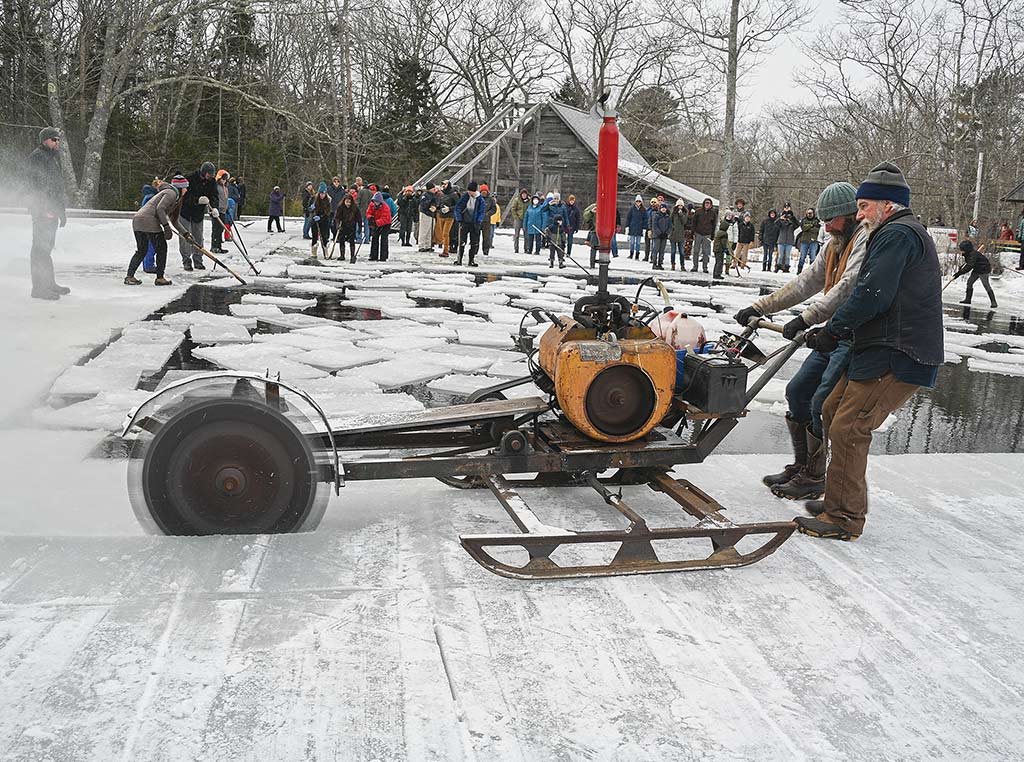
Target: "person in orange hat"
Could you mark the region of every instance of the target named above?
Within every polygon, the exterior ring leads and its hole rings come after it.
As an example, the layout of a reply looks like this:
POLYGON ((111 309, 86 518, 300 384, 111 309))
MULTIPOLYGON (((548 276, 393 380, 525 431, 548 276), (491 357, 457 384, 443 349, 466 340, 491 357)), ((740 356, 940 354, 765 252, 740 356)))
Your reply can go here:
POLYGON ((481 246, 483 255, 488 255, 493 242, 493 230, 495 225, 493 219, 498 211, 498 207, 495 197, 491 195, 487 184, 480 184, 479 188, 481 197, 485 204, 485 209, 484 220, 482 224, 481 246))

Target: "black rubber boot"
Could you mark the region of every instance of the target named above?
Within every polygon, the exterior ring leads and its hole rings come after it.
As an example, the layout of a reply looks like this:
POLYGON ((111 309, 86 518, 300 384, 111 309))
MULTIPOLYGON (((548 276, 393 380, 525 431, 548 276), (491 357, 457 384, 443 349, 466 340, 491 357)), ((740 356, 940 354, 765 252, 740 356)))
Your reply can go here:
POLYGON ((825 500, 817 499, 807 501, 804 506, 806 511, 813 516, 818 516, 826 511, 825 500))
POLYGON ((782 472, 765 476, 762 481, 766 486, 771 487, 789 482, 807 463, 807 444, 805 424, 795 421, 787 414, 785 420, 789 432, 794 453, 794 462, 786 466, 782 472))
POLYGON ((825 486, 825 475, 827 464, 827 445, 807 428, 805 430, 807 458, 805 466, 788 482, 772 486, 771 490, 776 496, 793 500, 809 500, 821 498, 824 494, 825 486))

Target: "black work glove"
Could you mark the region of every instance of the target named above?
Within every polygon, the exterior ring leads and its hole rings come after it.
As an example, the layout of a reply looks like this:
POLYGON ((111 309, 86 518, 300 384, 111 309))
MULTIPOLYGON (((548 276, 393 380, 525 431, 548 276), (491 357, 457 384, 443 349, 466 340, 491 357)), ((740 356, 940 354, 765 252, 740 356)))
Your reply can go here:
POLYGON ((734 319, 742 326, 747 328, 752 317, 761 317, 764 315, 753 306, 749 306, 742 309, 734 315, 734 319))
POLYGON ((805 335, 805 342, 806 346, 823 354, 829 354, 837 348, 839 343, 839 339, 829 332, 828 329, 823 327, 810 330, 805 335))
POLYGON ((809 327, 802 317, 803 316, 799 316, 785 324, 782 331, 782 335, 788 340, 792 341, 798 333, 805 330, 809 327))

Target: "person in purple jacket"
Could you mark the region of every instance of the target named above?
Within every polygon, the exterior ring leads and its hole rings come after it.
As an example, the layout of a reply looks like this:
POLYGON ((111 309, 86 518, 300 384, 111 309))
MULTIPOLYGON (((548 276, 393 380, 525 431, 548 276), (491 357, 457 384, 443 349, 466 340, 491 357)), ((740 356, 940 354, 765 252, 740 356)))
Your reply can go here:
POLYGON ((281 221, 283 214, 283 206, 285 195, 279 186, 274 186, 269 197, 269 204, 267 230, 268 233, 273 232, 271 228, 272 223, 276 223, 277 228, 277 232, 283 232, 281 221))

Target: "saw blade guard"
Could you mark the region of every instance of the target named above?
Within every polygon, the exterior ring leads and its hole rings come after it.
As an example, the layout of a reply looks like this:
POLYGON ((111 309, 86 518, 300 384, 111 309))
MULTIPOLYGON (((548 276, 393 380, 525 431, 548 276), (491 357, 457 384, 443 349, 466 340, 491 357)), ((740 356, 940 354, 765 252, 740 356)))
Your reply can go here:
POLYGON ((128 470, 129 497, 136 516, 148 533, 175 535, 284 533, 314 530, 325 513, 332 480, 337 490, 341 479, 336 450, 318 451, 313 446, 329 423, 319 406, 305 392, 275 380, 253 374, 229 373, 202 374, 164 388, 128 415, 122 435, 132 440, 128 470))

